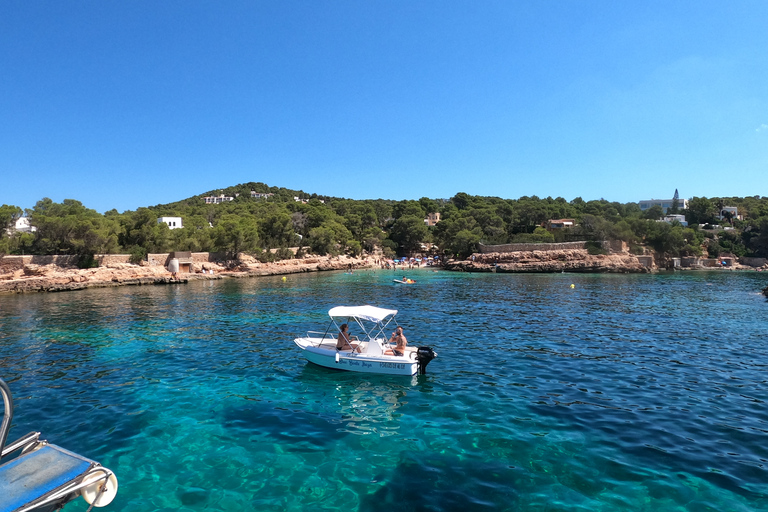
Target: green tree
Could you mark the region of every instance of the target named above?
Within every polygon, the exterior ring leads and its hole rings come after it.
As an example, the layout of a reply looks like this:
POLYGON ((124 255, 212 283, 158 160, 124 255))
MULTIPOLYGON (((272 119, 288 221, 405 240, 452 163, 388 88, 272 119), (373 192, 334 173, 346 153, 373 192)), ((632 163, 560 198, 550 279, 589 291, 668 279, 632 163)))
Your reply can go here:
POLYGON ((221 220, 213 229, 213 240, 215 249, 226 253, 229 258, 237 258, 239 253, 244 253, 255 252, 258 248, 259 243, 258 228, 256 221, 253 218, 230 215, 221 220))
POLYGON ((54 203, 50 198, 44 198, 36 203, 35 207, 30 212, 30 222, 38 228, 34 234, 33 251, 38 254, 68 254, 86 256, 112 251, 117 247, 117 235, 110 232, 110 227, 104 221, 104 217, 94 210, 86 208, 78 201, 71 199, 66 199, 61 203, 54 203))
POLYGON ((262 242, 267 249, 292 246, 295 236, 291 216, 284 212, 273 212, 263 218, 259 224, 259 235, 262 242))
POLYGON ((753 226, 756 228, 752 232, 756 234, 750 238, 749 246, 756 256, 761 257, 768 257, 768 215, 758 218, 753 226))
POLYGON ((712 224, 716 223, 715 215, 717 215, 717 209, 713 202, 705 197, 693 197, 688 203, 688 208, 686 214, 686 219, 689 224, 712 224))
POLYGON ((320 255, 324 255, 328 254, 335 255, 339 253, 338 244, 335 238, 333 230, 322 226, 313 228, 310 230, 307 242, 312 252, 320 255))
POLYGON ((554 234, 540 226, 535 228, 533 233, 522 233, 515 235, 512 241, 515 243, 553 243, 555 240, 554 234))
POLYGON ((456 207, 459 210, 464 210, 470 207, 472 203, 472 197, 467 194, 463 192, 459 192, 453 197, 450 200, 456 207))
POLYGON ((471 231, 465 229, 458 231, 454 237, 452 238, 448 247, 451 254, 455 254, 460 258, 466 258, 473 253, 477 251, 481 236, 479 228, 471 231))
POLYGON ((6 236, 8 230, 13 228, 16 221, 23 215, 23 211, 20 207, 3 204, 0 208, 0 237, 6 236))
POLYGON ((422 243, 428 241, 429 235, 429 231, 424 222, 423 218, 410 215, 406 215, 396 220, 390 231, 389 237, 398 244, 400 255, 407 255, 419 251, 422 243))
POLYGON ((649 223, 650 227, 648 235, 646 237, 646 241, 652 248, 663 256, 670 257, 675 257, 681 255, 681 251, 687 246, 682 226, 678 224, 674 226, 665 222, 654 222, 649 223))
POLYGON ((140 208, 136 211, 124 216, 121 220, 122 228, 119 237, 119 243, 127 250, 132 251, 137 247, 143 248, 148 253, 163 253, 171 250, 171 231, 166 224, 157 222, 158 215, 154 212, 146 208, 140 208))
POLYGON ((13 237, 18 239, 18 235, 13 232, 15 222, 23 215, 23 211, 20 207, 5 205, 5 204, 0 207, 0 255, 10 253, 13 249, 14 244, 12 238, 13 237))
POLYGON ((654 205, 649 208, 643 213, 643 218, 651 220, 659 220, 664 216, 664 212, 662 207, 658 205, 654 205))

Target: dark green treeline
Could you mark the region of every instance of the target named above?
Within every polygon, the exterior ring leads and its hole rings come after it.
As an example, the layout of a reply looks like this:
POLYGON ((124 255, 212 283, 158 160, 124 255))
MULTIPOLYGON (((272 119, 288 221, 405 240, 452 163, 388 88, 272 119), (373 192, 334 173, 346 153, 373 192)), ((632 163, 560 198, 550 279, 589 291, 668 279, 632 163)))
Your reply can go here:
POLYGON ((119 213, 114 209, 102 215, 71 198, 57 204, 46 197, 26 212, 15 206, 0 206, 0 254, 75 254, 84 256, 83 262, 96 253, 130 253, 136 262, 149 253, 187 250, 253 254, 263 261, 292 257, 291 247, 317 254, 360 254, 380 248, 388 256, 424 253, 428 243, 435 254, 464 257, 477 250, 478 244, 498 244, 522 242, 541 242, 622 240, 639 253, 644 245, 666 256, 701 255, 705 249, 711 258, 727 252, 740 256, 768 257, 768 197, 692 198, 686 210, 668 212, 683 214, 690 226, 657 221, 664 216, 659 206, 642 212, 637 203, 621 203, 598 200, 526 197, 515 199, 473 196, 460 192, 449 199, 389 200, 355 200, 324 196, 255 183, 247 183, 193 197, 178 202, 119 213), (575 228, 549 231, 545 228, 550 219, 575 219, 575 228), (29 233, 12 231, 17 219, 25 214, 36 231, 29 233), (183 229, 169 229, 158 217, 182 217, 183 229), (741 219, 719 215, 724 206, 737 206, 741 219), (223 195, 235 199, 217 204, 206 204, 203 197, 223 195), (424 224, 428 213, 440 213, 441 221, 434 226, 424 224), (251 197, 253 192, 270 196, 251 197))

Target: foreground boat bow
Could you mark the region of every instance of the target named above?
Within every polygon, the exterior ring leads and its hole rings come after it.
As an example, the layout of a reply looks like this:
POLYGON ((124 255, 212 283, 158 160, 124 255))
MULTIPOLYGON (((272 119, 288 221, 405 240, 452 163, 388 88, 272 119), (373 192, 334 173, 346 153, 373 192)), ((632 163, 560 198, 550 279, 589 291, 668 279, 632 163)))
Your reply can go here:
POLYGON ((32 432, 12 443, 6 444, 13 413, 13 403, 10 390, 5 382, 0 378, 0 391, 4 404, 4 412, 3 421, 0 425, 0 512, 50 511, 59 509, 69 502, 81 496, 92 506, 101 507, 108 505, 117 493, 117 480, 113 472, 96 462, 40 439, 40 432, 32 432), (19 450, 21 454, 9 461, 2 463, 3 458, 19 450))

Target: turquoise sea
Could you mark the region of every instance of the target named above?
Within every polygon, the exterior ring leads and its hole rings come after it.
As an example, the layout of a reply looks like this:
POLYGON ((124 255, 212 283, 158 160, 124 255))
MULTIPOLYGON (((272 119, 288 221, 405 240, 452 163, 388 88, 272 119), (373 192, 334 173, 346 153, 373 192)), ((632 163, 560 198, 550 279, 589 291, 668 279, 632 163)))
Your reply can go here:
MULTIPOLYGON (((409 286, 392 284, 403 272, 320 273, 159 286, 94 289, 68 293, 0 296, 0 374, 13 389, 16 411, 9 441, 33 430, 43 431, 43 438, 103 463, 118 474, 120 492, 106 511, 342 510, 347 511, 768 511, 768 301, 758 292, 768 284, 768 274, 719 271, 652 275, 508 274, 467 274, 421 271, 407 274, 418 282, 409 286), (422 377, 375 376, 335 372, 307 364, 291 340, 298 335, 327 326, 329 307, 367 303, 396 310, 411 344, 432 346, 439 354, 422 377)), ((64 511, 86 510, 84 500, 69 504, 64 511)))

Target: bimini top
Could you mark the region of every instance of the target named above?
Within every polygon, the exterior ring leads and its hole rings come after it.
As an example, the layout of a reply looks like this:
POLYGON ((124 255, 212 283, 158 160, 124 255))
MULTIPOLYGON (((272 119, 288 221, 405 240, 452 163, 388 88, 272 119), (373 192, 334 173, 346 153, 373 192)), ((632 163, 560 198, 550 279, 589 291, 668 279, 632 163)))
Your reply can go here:
POLYGON ((332 308, 329 312, 329 317, 351 317, 358 318, 374 322, 380 322, 388 316, 397 314, 397 310, 386 309, 368 305, 361 306, 340 306, 332 308))

